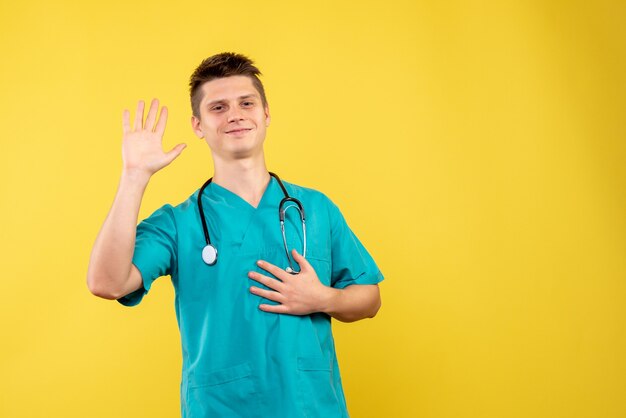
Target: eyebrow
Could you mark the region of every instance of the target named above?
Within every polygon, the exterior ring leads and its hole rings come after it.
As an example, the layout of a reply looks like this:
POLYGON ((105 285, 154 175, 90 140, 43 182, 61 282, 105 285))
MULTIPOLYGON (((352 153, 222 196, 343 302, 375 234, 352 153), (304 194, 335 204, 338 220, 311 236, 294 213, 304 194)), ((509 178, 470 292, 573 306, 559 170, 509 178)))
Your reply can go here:
MULTIPOLYGON (((207 106, 211 106, 211 105, 219 103, 223 103, 227 101, 226 99, 217 99, 207 103, 207 106)), ((254 94, 246 94, 248 95, 239 96, 238 98, 239 100, 243 99, 252 98, 258 98, 258 95, 254 94)))

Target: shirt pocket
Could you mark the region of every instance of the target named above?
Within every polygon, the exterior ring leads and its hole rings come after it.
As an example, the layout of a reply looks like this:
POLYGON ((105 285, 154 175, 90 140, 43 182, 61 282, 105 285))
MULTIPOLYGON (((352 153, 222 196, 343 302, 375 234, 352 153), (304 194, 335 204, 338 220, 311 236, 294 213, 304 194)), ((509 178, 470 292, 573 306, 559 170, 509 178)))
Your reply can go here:
POLYGON ((311 265, 315 271, 321 283, 327 286, 331 286, 331 272, 330 261, 326 258, 317 256, 312 254, 312 255, 307 254, 306 259, 311 265))
POLYGON ((190 384, 187 402, 191 418, 228 417, 259 417, 260 404, 258 392, 250 364, 247 362, 240 364, 206 373, 196 373, 194 380, 190 384))
POLYGON ((299 400, 307 418, 333 418, 345 416, 338 398, 336 389, 335 389, 330 361, 326 357, 320 356, 321 357, 298 357, 297 361, 298 375, 298 386, 299 400))

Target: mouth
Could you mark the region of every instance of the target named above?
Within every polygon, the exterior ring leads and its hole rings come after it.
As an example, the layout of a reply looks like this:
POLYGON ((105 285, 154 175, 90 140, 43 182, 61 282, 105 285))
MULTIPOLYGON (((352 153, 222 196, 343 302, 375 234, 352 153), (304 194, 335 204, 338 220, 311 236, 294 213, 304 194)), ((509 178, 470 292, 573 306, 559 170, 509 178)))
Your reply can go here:
POLYGON ((239 128, 241 129, 236 129, 228 131, 225 132, 228 134, 241 134, 247 132, 251 130, 251 128, 239 128))

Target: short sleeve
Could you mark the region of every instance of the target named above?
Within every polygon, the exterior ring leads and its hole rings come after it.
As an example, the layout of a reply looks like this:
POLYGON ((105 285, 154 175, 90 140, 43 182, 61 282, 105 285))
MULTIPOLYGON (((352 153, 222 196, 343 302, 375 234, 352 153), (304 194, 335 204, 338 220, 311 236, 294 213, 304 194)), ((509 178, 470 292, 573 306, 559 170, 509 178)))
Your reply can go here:
POLYGON ((142 274, 143 287, 116 300, 124 306, 134 306, 140 303, 144 295, 148 293, 153 281, 162 276, 171 275, 176 266, 177 254, 177 234, 176 225, 171 204, 166 204, 154 212, 147 218, 140 222, 136 229, 136 239, 132 262, 142 274))
POLYGON ((376 284, 382 281, 384 277, 371 256, 356 236, 349 227, 345 219, 337 206, 329 200, 329 212, 331 228, 331 285, 332 287, 341 289, 354 284, 365 285, 372 284, 376 284))

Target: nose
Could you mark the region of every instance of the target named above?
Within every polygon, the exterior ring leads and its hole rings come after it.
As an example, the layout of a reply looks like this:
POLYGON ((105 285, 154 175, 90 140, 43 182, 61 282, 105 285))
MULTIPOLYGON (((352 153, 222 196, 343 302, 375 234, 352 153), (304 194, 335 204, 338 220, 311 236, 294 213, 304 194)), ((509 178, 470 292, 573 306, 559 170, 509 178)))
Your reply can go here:
POLYGON ((233 106, 229 111, 228 118, 228 122, 231 122, 243 120, 243 114, 241 109, 237 106, 233 106))

